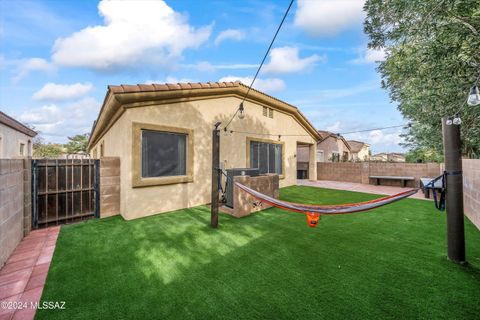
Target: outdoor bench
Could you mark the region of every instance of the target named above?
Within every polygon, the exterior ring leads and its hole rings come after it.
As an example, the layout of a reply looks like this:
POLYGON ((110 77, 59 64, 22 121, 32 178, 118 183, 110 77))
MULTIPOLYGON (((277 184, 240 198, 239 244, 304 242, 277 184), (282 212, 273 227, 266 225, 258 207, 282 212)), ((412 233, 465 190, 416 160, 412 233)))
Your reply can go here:
POLYGON ((430 198, 430 191, 431 193, 434 189, 440 193, 443 188, 443 178, 440 179, 434 182, 433 186, 431 185, 430 184, 427 188, 426 185, 431 182, 434 178, 420 178, 420 187, 421 187, 424 194, 425 198, 430 198))
POLYGON ((402 186, 405 187, 408 181, 414 181, 415 179, 414 177, 402 176, 369 176, 370 179, 374 179, 375 181, 375 185, 380 185, 380 181, 381 179, 386 180, 398 180, 402 181, 402 186))

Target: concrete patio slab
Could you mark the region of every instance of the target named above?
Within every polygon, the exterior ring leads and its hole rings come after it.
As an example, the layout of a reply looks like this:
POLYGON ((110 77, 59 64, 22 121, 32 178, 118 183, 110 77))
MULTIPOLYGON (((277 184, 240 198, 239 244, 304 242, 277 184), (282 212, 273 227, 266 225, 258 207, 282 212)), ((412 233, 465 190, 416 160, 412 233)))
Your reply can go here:
MULTIPOLYGON (((346 182, 335 181, 321 180, 316 181, 304 180, 297 180, 297 184, 300 185, 316 187, 322 188, 342 190, 352 191, 375 194, 389 195, 393 195, 407 190, 411 188, 396 187, 388 186, 379 186, 366 184, 346 182)), ((420 189, 416 194, 410 197, 411 198, 426 200, 433 200, 424 198, 424 195, 420 189)))
POLYGON ((39 302, 41 296, 55 248, 57 238, 60 231, 60 226, 33 231, 20 242, 5 264, 0 270, 0 320, 25 319, 34 319, 36 308, 15 308, 15 306, 23 302, 22 307, 31 305, 39 302))

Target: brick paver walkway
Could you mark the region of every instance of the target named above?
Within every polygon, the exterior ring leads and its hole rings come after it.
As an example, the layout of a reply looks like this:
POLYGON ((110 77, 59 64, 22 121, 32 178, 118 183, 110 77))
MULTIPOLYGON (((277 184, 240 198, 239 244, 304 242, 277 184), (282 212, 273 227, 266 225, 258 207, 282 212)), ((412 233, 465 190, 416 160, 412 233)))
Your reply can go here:
POLYGON ((28 307, 32 303, 39 302, 46 279, 60 229, 60 226, 33 231, 21 241, 0 271, 0 320, 21 319, 33 319, 35 314, 36 310, 28 307), (25 309, 10 309, 15 301, 17 305, 21 302, 22 306, 27 306, 25 309))
MULTIPOLYGON (((410 188, 406 188, 387 186, 379 186, 366 184, 345 182, 334 181, 320 180, 316 181, 302 180, 297 180, 297 184, 302 185, 324 188, 342 190, 361 192, 368 193, 390 195, 396 194, 405 191, 410 188)), ((424 195, 420 189, 415 195, 411 196, 411 198, 421 199, 426 200, 430 200, 424 198, 424 195)))

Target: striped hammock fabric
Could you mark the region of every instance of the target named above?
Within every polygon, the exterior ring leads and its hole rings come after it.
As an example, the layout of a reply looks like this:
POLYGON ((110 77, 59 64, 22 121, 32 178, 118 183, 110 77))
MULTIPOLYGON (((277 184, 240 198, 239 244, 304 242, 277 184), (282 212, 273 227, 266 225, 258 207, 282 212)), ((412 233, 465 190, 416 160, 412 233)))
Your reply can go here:
POLYGON ((417 193, 418 189, 411 189, 404 192, 389 196, 369 201, 349 204, 335 205, 312 205, 289 202, 276 199, 261 193, 237 182, 234 182, 236 186, 248 193, 257 199, 270 205, 286 210, 306 214, 312 217, 317 217, 321 214, 329 215, 338 214, 347 214, 365 211, 377 208, 411 196, 417 193))

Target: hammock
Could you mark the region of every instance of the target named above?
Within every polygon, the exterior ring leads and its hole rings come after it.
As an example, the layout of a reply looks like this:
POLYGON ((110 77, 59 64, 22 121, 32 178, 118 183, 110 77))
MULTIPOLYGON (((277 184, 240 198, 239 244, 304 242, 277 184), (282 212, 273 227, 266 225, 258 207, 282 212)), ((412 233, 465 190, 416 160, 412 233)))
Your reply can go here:
POLYGON ((389 204, 413 195, 417 193, 418 189, 413 189, 397 194, 369 201, 349 204, 335 205, 312 205, 289 202, 276 199, 256 191, 237 182, 234 182, 236 186, 248 193, 257 199, 270 205, 286 210, 305 214, 307 217, 307 222, 310 227, 315 227, 318 223, 321 214, 329 215, 338 214, 346 214, 360 212, 369 210, 389 204))

